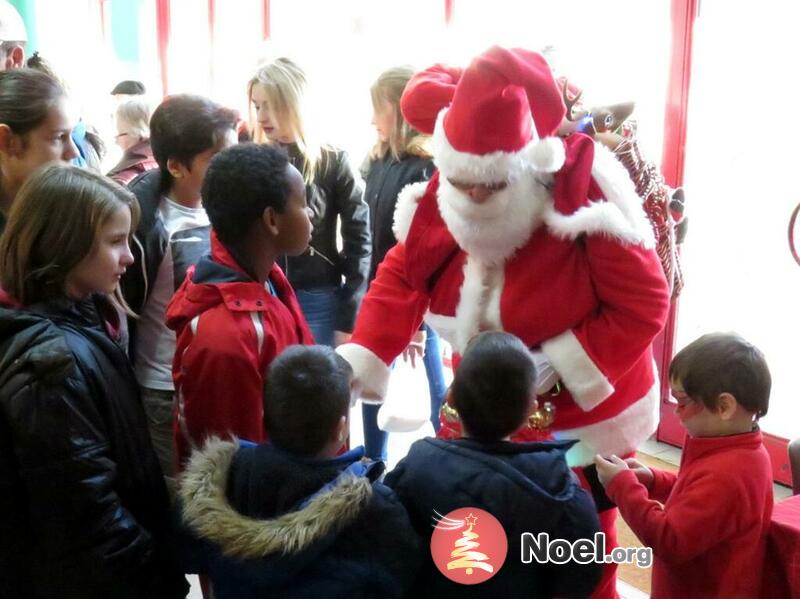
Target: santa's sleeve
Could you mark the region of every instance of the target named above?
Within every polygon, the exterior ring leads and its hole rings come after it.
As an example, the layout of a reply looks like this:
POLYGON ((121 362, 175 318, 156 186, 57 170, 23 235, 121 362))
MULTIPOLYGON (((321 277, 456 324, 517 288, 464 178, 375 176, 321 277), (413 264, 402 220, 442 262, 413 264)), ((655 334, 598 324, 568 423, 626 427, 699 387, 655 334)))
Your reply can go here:
POLYGON ((382 400, 386 395, 390 371, 389 365, 406 347, 419 328, 429 303, 428 297, 412 288, 407 279, 405 269, 405 244, 399 243, 386 254, 362 302, 352 337, 349 343, 339 346, 337 350, 353 367, 355 378, 360 385, 365 398, 382 400))
POLYGON ((592 285, 598 301, 598 308, 574 327, 542 343, 541 348, 578 404, 587 412, 614 393, 614 385, 642 356, 664 325, 669 307, 668 287, 654 245, 652 229, 628 175, 609 151, 578 139, 579 148, 569 154, 568 166, 587 175, 583 177, 571 177, 554 192, 555 208, 545 217, 551 232, 584 245, 589 266, 592 285), (584 199, 580 208, 563 204, 576 197, 584 199))

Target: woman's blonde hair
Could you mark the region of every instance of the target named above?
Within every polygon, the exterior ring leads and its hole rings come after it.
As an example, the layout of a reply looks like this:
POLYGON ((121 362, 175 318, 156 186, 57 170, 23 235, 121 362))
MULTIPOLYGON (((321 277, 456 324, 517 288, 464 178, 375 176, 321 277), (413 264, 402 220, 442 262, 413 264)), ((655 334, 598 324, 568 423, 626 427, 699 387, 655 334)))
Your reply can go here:
MULTIPOLYGON (((96 248, 98 232, 118 210, 125 208, 131 211, 131 231, 135 230, 139 215, 139 208, 133 194, 111 180, 84 169, 68 165, 50 164, 36 171, 22 186, 10 212, 9 219, 0 243, 0 286, 24 306, 63 297, 66 293, 66 281, 70 272, 96 248)), ((117 287, 111 299, 128 313, 132 314, 117 287)))
POLYGON ((313 127, 309 127, 309 112, 306 105, 308 98, 308 83, 305 71, 288 58, 281 57, 261 65, 248 83, 247 89, 250 106, 250 127, 255 143, 270 143, 257 121, 253 111, 253 87, 258 84, 262 86, 267 96, 271 116, 277 120, 279 125, 291 135, 305 159, 305 163, 302 174, 306 184, 312 183, 317 170, 321 167, 322 145, 314 134, 313 127))
POLYGON ((373 107, 376 112, 383 108, 384 103, 388 102, 394 108, 395 118, 391 134, 386 142, 378 140, 370 153, 370 158, 379 159, 384 158, 390 151, 393 158, 398 160, 407 154, 429 158, 431 154, 428 148, 430 138, 413 129, 404 119, 400 107, 400 100, 408 82, 414 74, 414 70, 406 65, 387 69, 379 76, 370 89, 373 107))
POLYGON ((118 122, 124 125, 124 132, 143 141, 149 139, 150 135, 149 123, 151 114, 150 106, 148 102, 140 97, 134 96, 120 103, 117 108, 115 115, 118 122))

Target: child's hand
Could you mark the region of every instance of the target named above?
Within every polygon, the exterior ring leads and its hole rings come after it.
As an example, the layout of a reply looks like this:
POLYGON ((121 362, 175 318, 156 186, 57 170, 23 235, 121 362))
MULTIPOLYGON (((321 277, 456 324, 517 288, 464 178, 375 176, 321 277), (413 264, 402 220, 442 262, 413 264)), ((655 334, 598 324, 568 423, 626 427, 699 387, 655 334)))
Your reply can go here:
POLYGON ((624 461, 634 473, 641 484, 642 484, 649 490, 652 488, 654 477, 652 470, 647 467, 643 464, 639 462, 634 458, 629 458, 624 461))
POLYGON ((605 489, 611 481, 618 473, 629 469, 628 465, 621 459, 615 455, 610 456, 610 458, 605 458, 599 454, 595 456, 595 465, 597 466, 598 478, 605 489))

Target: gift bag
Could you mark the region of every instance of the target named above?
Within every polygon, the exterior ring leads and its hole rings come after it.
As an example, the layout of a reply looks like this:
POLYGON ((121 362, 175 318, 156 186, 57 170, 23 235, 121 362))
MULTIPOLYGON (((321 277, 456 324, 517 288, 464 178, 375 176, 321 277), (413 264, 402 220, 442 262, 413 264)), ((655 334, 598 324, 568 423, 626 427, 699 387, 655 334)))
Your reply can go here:
POLYGON ((379 428, 387 432, 412 432, 418 430, 430 421, 430 394, 425 369, 420 358, 415 369, 410 362, 400 357, 395 361, 391 374, 387 396, 378 414, 377 421, 379 428))

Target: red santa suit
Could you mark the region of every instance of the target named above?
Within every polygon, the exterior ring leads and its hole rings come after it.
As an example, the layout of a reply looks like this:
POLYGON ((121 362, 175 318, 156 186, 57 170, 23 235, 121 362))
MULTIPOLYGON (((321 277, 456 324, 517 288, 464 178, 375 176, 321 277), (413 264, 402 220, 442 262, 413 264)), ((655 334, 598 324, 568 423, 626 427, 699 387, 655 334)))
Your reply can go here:
POLYGON ((552 136, 563 113, 563 103, 546 65, 536 54, 495 48, 484 54, 477 83, 468 82, 472 67, 463 73, 438 66, 413 78, 403 98, 404 114, 411 112, 418 128, 424 118, 412 98, 439 81, 458 78, 451 107, 440 111, 434 131, 434 159, 439 170, 429 182, 408 187, 399 196, 394 228, 399 243, 386 257, 362 305, 351 343, 339 350, 353 365, 367 395, 385 397, 391 361, 406 347, 423 318, 460 352, 473 335, 482 330, 503 330, 519 336, 531 349, 543 352, 564 384, 561 393, 550 398, 556 409, 552 430, 556 437, 580 439, 569 459, 574 464, 589 464, 595 453, 623 455, 632 451, 656 429, 659 388, 650 343, 663 326, 668 308, 668 288, 654 248, 653 232, 627 173, 608 150, 579 133, 562 140, 552 136), (538 132, 522 132, 529 141, 518 151, 473 149, 490 135, 465 140, 465 131, 485 128, 465 125, 480 122, 512 146, 521 144, 513 128, 503 131, 502 109, 490 100, 498 95, 493 81, 486 85, 486 69, 499 64, 505 75, 514 59, 535 63, 534 85, 507 83, 501 97, 510 86, 548 99, 528 102, 547 114, 532 116, 538 132), (448 182, 448 178, 478 181, 511 180, 511 184, 478 207, 448 182), (471 152, 454 148, 456 144, 470 147, 471 152))
MULTIPOLYGON (((563 140, 555 136, 566 109, 545 59, 536 53, 494 47, 476 59, 463 71, 437 65, 413 77, 401 101, 404 116, 418 131, 433 132, 435 172, 430 182, 411 186, 400 193, 395 219, 396 246, 388 253, 364 299, 351 341, 338 350, 352 365, 366 397, 385 398, 392 360, 406 347, 423 319, 453 345, 456 359, 473 335, 482 330, 502 330, 515 334, 554 369, 564 386, 557 396, 548 397, 557 408, 550 432, 556 437, 580 439, 568 456, 572 465, 589 465, 595 453, 626 455, 652 434, 657 425, 659 386, 650 344, 665 322, 669 304, 667 284, 654 248, 653 232, 628 174, 609 151, 580 133, 563 140), (482 202, 475 202, 459 188, 483 182, 501 189, 482 202)), ((613 568, 609 568, 598 596, 615 597, 613 568)), ((613 547, 615 510, 609 510, 601 520, 613 547)), ((526 439, 524 429, 516 437, 526 439)))

